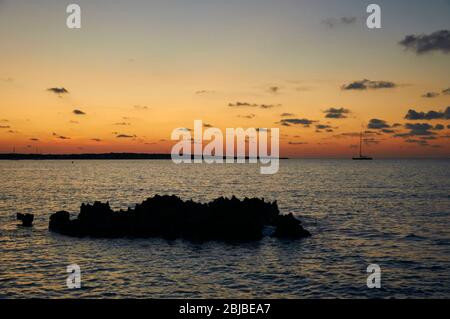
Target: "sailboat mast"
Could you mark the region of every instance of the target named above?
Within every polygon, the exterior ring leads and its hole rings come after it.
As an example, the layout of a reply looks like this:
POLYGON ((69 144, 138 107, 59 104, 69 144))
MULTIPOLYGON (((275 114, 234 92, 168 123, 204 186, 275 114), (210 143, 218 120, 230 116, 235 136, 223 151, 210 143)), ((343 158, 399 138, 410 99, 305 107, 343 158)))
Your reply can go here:
POLYGON ((361 130, 360 137, 360 159, 362 156, 362 135, 363 137, 362 132, 361 130))

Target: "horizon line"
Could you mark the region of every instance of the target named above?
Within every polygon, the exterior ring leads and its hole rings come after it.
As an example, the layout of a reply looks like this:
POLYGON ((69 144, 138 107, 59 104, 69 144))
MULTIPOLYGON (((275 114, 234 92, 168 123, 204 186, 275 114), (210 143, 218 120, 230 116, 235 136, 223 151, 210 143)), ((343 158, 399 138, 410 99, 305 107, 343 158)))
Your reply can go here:
MULTIPOLYGON (((143 159, 164 160, 171 159, 171 153, 151 153, 129 152, 118 152, 96 153, 44 153, 40 154, 36 153, 12 153, 0 153, 0 160, 91 160, 136 160, 143 159)), ((395 159, 421 159, 426 160, 430 159, 450 160, 450 157, 431 156, 425 157, 406 156, 406 157, 381 156, 374 159, 386 160, 395 159)), ((300 159, 340 159, 344 160, 353 158, 350 156, 344 156, 326 157, 322 156, 314 157, 290 156, 291 157, 281 156, 279 160, 300 159)), ((243 158, 248 159, 253 158, 256 158, 247 156, 243 157, 233 156, 234 159, 243 158)), ((269 156, 264 158, 275 158, 269 156)), ((224 156, 222 157, 225 159, 228 157, 224 156)), ((190 156, 194 157, 195 153, 190 156)), ((201 154, 202 158, 206 157, 201 154)), ((209 157, 214 159, 214 156, 209 157)), ((256 157, 258 159, 261 157, 256 157)))

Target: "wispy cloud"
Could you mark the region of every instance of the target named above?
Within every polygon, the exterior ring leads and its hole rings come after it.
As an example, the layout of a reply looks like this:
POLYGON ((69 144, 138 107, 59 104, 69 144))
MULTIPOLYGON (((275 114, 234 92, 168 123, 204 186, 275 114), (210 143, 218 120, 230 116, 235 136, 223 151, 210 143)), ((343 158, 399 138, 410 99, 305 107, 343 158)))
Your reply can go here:
POLYGON ((239 115, 236 117, 247 119, 253 119, 257 116, 254 114, 248 114, 246 115, 239 115))
POLYGON ((329 18, 322 20, 322 24, 323 24, 329 28, 332 29, 337 27, 344 26, 352 25, 356 23, 358 19, 357 17, 349 16, 345 17, 335 18, 329 18))
POLYGON ((134 105, 133 108, 137 110, 148 110, 148 106, 142 105, 134 105))
POLYGON ((424 94, 421 96, 424 98, 434 98, 440 95, 439 93, 433 92, 428 92, 424 94))
POLYGON ((123 134, 119 134, 115 137, 118 138, 136 138, 136 135, 123 134))
POLYGON ((278 86, 272 86, 270 87, 269 88, 269 92, 275 94, 280 92, 280 87, 278 86))
POLYGON ((86 114, 85 112, 78 109, 74 109, 72 112, 73 114, 78 115, 86 115, 86 114))
POLYGON ((347 118, 347 115, 350 114, 350 110, 343 108, 330 108, 326 110, 323 112, 327 115, 324 117, 331 119, 343 119, 347 118))
POLYGON ((69 92, 66 88, 62 87, 51 87, 53 88, 48 88, 47 91, 51 92, 58 95, 68 94, 69 92))
POLYGON ((291 141, 287 143, 290 145, 306 145, 309 143, 305 142, 293 142, 291 141))
POLYGON ((447 55, 450 51, 450 30, 441 30, 430 34, 412 35, 407 35, 404 39, 399 42, 399 44, 408 50, 413 50, 416 54, 421 55, 435 51, 441 52, 447 55))
POLYGON ((418 112, 412 109, 409 110, 405 117, 405 119, 412 120, 429 120, 446 119, 450 119, 450 106, 448 107, 447 107, 445 111, 433 111, 433 110, 426 112, 418 112))
POLYGON ((303 118, 305 119, 301 119, 293 118, 291 119, 282 119, 279 123, 284 126, 300 125, 301 126, 306 127, 310 127, 310 125, 316 122, 318 121, 316 121, 303 118))
POLYGON ((198 95, 205 94, 213 94, 217 92, 213 90, 198 90, 200 91, 196 91, 195 94, 200 94, 198 95))
POLYGON ((398 87, 396 86, 398 85, 393 82, 389 81, 374 81, 366 79, 364 79, 359 81, 355 81, 349 84, 346 84, 342 86, 342 90, 366 90, 370 89, 374 90, 381 89, 390 89, 398 87))
POLYGON ((229 103, 228 106, 231 107, 255 107, 263 109, 268 109, 281 106, 281 104, 262 104, 243 102, 239 102, 239 101, 235 103, 229 103))
POLYGON ((436 135, 436 133, 432 131, 435 130, 435 127, 427 123, 413 123, 415 124, 409 123, 407 123, 403 126, 410 131, 406 133, 400 133, 393 136, 398 137, 404 137, 421 136, 425 136, 436 135))
POLYGON ((342 133, 335 135, 332 136, 335 138, 349 138, 360 137, 360 134, 362 133, 356 132, 345 132, 347 133, 342 133))
POLYGON ((391 127, 386 121, 378 119, 372 119, 369 121, 368 128, 370 129, 374 129, 378 130, 383 129, 387 129, 391 127))
POLYGON ((376 145, 380 144, 380 141, 372 137, 368 137, 370 138, 365 138, 363 139, 363 143, 366 145, 376 145))
POLYGON ((52 133, 53 136, 58 139, 64 140, 68 140, 71 138, 69 137, 65 137, 67 136, 60 135, 56 133, 52 133))
POLYGON ((429 146, 429 144, 426 140, 418 139, 406 139, 405 142, 408 143, 412 144, 416 144, 420 146, 429 146))
POLYGON ((329 133, 334 132, 334 130, 332 126, 323 124, 317 124, 316 127, 316 131, 317 133, 321 133, 324 130, 329 133))

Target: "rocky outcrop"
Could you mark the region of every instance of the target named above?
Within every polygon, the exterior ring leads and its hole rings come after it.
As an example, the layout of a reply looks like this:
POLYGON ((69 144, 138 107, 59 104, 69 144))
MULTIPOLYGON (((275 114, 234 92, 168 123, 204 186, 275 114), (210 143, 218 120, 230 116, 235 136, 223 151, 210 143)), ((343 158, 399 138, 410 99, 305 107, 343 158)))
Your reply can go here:
POLYGON ((63 234, 81 237, 85 236, 109 238, 122 237, 160 237, 170 239, 183 238, 195 240, 258 240, 262 238, 264 227, 270 225, 275 226, 275 237, 302 238, 310 235, 292 215, 281 216, 276 202, 266 202, 262 199, 248 199, 240 200, 234 197, 230 199, 221 197, 208 203, 198 203, 191 200, 185 201, 176 196, 161 196, 157 195, 139 204, 133 209, 123 210, 115 212, 110 208, 109 203, 96 202, 92 205, 88 204, 82 204, 78 218, 71 220, 69 212, 62 211, 58 212, 50 216, 49 230, 63 234))
POLYGON ((26 213, 28 214, 17 213, 16 218, 17 216, 17 220, 19 220, 22 222, 22 226, 27 227, 31 227, 33 223, 34 217, 34 216, 35 215, 26 213))
POLYGON ((276 227, 275 231, 272 236, 282 238, 290 238, 309 237, 310 233, 302 227, 301 222, 297 219, 291 214, 286 215, 279 215, 275 221, 276 227))

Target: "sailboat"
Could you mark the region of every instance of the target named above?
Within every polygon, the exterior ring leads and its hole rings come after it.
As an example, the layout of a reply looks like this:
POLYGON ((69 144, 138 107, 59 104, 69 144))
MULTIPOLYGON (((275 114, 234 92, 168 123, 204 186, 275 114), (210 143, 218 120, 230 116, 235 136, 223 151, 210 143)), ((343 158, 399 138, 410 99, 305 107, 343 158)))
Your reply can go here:
POLYGON ((360 157, 353 157, 353 160, 373 160, 373 158, 371 157, 366 156, 362 155, 363 134, 361 130, 360 139, 359 156, 360 157))

